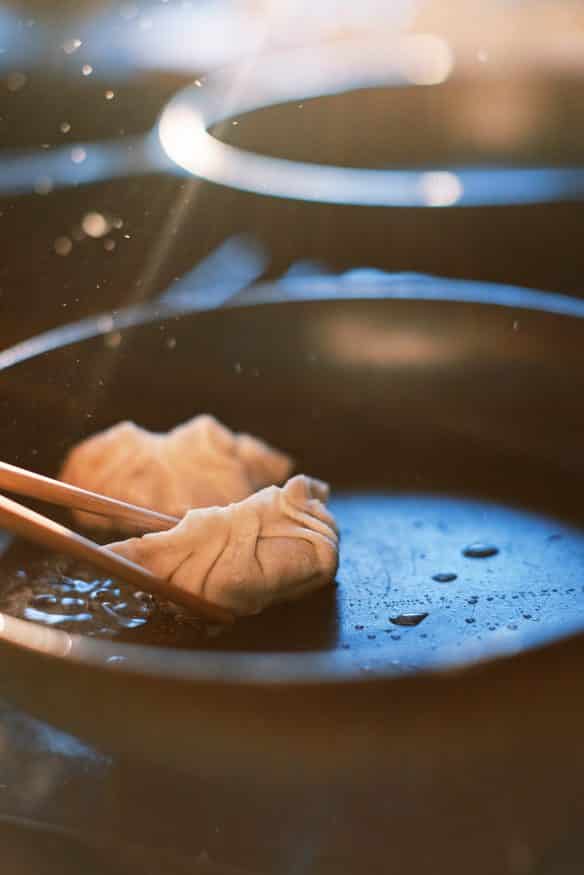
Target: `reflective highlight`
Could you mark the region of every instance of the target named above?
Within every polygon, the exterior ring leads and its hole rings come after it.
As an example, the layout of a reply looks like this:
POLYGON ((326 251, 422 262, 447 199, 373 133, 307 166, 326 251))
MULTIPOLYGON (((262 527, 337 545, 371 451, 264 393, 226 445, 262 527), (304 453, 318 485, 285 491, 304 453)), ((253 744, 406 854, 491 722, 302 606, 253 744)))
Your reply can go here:
POLYGON ((168 165, 154 137, 147 136, 119 141, 102 142, 90 144, 74 144, 47 150, 36 150, 13 152, 0 150, 0 194, 26 194, 30 193, 47 194, 54 189, 91 183, 104 180, 166 169, 168 165))
MULTIPOLYGON (((289 199, 349 205, 409 207, 437 207, 523 204, 580 199, 584 193, 584 168, 541 168, 485 167, 430 170, 372 170, 361 168, 345 168, 262 156, 227 145, 209 133, 209 129, 228 118, 268 106, 368 87, 404 84, 407 80, 411 45, 407 38, 401 44, 402 51, 389 55, 387 47, 353 44, 342 49, 320 49, 317 54, 306 50, 258 60, 243 71, 219 74, 210 78, 205 87, 191 86, 178 93, 164 110, 159 121, 158 134, 165 153, 176 165, 199 179, 258 194, 289 199)), ((434 75, 448 75, 444 54, 441 68, 436 67, 434 75)))
MULTIPOLYGON (((155 130, 143 137, 95 143, 76 143, 54 149, 14 153, 0 151, 0 194, 46 194, 58 188, 153 172, 171 172, 261 195, 322 203, 368 206, 438 208, 532 204, 584 198, 584 168, 486 166, 413 170, 349 168, 271 158, 239 149, 222 142, 208 131, 225 120, 265 107, 366 88, 435 85, 446 80, 461 64, 446 39, 430 32, 399 36, 394 29, 390 37, 363 40, 341 39, 342 27, 335 41, 266 55, 267 31, 245 63, 210 74, 209 78, 182 90, 165 106, 155 130)), ((70 36, 57 42, 60 55, 72 55, 71 63, 80 64, 80 50, 91 44, 91 59, 100 58, 96 71, 109 70, 104 55, 108 47, 87 39, 92 24, 76 27, 70 36)), ((276 17, 280 23, 292 15, 285 5, 277 8, 267 0, 263 7, 264 24, 276 17)), ((207 21, 210 36, 219 18, 212 18, 209 4, 203 4, 195 18, 207 21)), ((153 18, 151 27, 140 26, 140 45, 144 44, 144 35, 152 32, 160 44, 164 42, 153 18)), ((4 33, 11 35, 14 23, 0 13, 0 44, 4 33)), ((172 10, 164 9, 151 13, 164 15, 160 22, 173 22, 172 10)), ((13 69, 11 82, 20 88, 26 85, 13 69)), ((324 18, 315 11, 309 21, 324 26, 324 18)), ((177 33, 171 28, 168 41, 176 48, 177 33)), ((68 134, 71 124, 62 121, 60 131, 68 134)), ((106 90, 104 100, 114 99, 114 91, 106 90)), ((134 15, 126 23, 136 28, 134 15)), ((356 11, 351 23, 360 20, 356 11)), ((200 35, 196 45, 206 42, 200 35)))

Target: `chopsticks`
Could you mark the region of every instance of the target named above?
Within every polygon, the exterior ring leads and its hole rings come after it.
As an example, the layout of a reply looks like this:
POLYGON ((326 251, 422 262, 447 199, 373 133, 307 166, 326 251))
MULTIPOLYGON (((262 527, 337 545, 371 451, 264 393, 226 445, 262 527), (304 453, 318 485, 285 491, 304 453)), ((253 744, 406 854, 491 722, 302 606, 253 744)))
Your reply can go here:
POLYGON ((171 528, 181 521, 177 518, 170 516, 101 495, 0 461, 0 489, 37 499, 50 503, 116 519, 122 520, 146 531, 161 531, 171 528))
MULTIPOLYGON (((156 596, 182 605, 201 618, 215 623, 228 624, 235 620, 231 612, 154 575, 146 569, 116 554, 60 524, 0 494, 0 524, 12 532, 41 545, 91 563, 104 571, 156 596)), ((60 487, 65 485, 33 473, 1 463, 0 487, 16 491, 14 483, 18 481, 18 492, 40 498, 38 479, 60 487), (10 487, 5 485, 15 472, 19 475, 10 487), (11 468, 10 477, 6 478, 6 470, 11 468)), ((96 512, 97 505, 93 500, 98 499, 102 514, 112 500, 92 493, 87 493, 92 499, 92 506, 88 507, 85 496, 71 496, 84 501, 80 509, 96 512)), ((152 523, 152 514, 166 520, 166 528, 171 527, 168 523, 172 518, 128 505, 133 514, 136 510, 146 514, 152 523)), ((53 493, 61 499, 54 503, 65 504, 66 491, 57 490, 53 493)), ((50 497, 45 483, 42 498, 46 501, 55 501, 50 497)), ((115 502, 117 507, 124 502, 115 502)))

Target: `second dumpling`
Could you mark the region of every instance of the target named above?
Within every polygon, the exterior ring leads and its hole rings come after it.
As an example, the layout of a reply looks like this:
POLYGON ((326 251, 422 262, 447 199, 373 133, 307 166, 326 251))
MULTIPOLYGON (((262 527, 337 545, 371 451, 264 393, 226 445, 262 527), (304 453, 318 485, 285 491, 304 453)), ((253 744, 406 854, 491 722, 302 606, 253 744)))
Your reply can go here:
MULTIPOLYGON (((293 467, 290 457, 272 448, 262 441, 245 434, 234 434, 210 415, 200 415, 164 434, 152 433, 130 422, 122 422, 80 443, 70 451, 61 470, 60 479, 73 485, 181 518, 192 508, 226 505, 244 499, 261 488, 286 481, 293 467)), ((80 523, 93 528, 112 529, 115 524, 107 518, 85 513, 73 512, 80 523)), ((133 527, 117 522, 115 528, 131 532, 133 527)))

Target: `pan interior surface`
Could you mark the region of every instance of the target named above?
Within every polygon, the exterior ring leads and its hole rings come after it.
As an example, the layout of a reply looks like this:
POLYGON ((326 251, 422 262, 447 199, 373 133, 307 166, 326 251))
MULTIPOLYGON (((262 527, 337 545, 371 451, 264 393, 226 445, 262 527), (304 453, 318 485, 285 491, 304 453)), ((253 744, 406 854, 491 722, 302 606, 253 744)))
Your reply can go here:
MULTIPOLYGON (((155 429, 167 428, 199 412, 211 412, 235 430, 254 433, 295 455, 300 470, 328 479, 333 487, 332 507, 342 530, 341 562, 336 585, 303 602, 270 610, 212 638, 197 631, 174 638, 151 624, 119 634, 116 645, 153 644, 205 651, 269 653, 329 653, 361 670, 408 670, 462 663, 526 649, 584 628, 584 527, 579 503, 584 477, 581 447, 584 443, 584 322, 564 315, 453 301, 356 300, 267 305, 177 316, 56 349, 4 371, 5 403, 12 413, 3 429, 8 461, 53 474, 68 446, 83 436, 125 418, 155 429), (38 401, 31 410, 26 391, 34 385, 38 401)), ((26 568, 29 549, 14 543, 2 558, 3 569, 26 568)))
POLYGON ((584 588, 584 532, 556 518, 498 502, 450 495, 354 493, 339 494, 332 504, 344 529, 344 554, 338 577, 343 596, 337 595, 338 627, 343 629, 342 646, 368 651, 368 665, 372 668, 382 660, 407 668, 441 666, 517 651, 583 628, 584 588))

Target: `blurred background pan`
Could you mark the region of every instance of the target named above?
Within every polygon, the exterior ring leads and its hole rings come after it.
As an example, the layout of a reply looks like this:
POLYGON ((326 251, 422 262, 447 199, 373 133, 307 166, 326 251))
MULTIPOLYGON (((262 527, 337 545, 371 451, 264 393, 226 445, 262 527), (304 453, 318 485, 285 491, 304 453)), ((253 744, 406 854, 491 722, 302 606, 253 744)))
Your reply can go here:
POLYGON ((0 202, 3 254, 0 276, 3 345, 61 323, 156 296, 171 285, 230 236, 244 232, 254 236, 267 253, 266 277, 277 278, 296 260, 324 262, 334 271, 363 266, 524 285, 580 295, 583 266, 579 241, 582 209, 576 184, 529 204, 518 203, 511 184, 504 205, 389 209, 273 198, 180 177, 171 161, 163 173, 141 169, 136 142, 153 129, 167 102, 184 86, 205 80, 225 63, 237 72, 267 19, 272 29, 267 48, 277 52, 308 44, 318 59, 319 44, 344 46, 339 36, 388 35, 388 58, 395 33, 407 24, 414 36, 430 37, 426 62, 407 70, 401 86, 347 91, 336 96, 297 100, 249 113, 230 112, 216 131, 223 141, 264 155, 343 166, 447 171, 459 167, 578 168, 583 132, 579 109, 582 93, 578 8, 571 3, 436 3, 364 4, 331 4, 292 10, 280 3, 278 16, 269 3, 30 3, 4 5, 6 52, 0 56, 4 78, 1 99, 4 195, 0 202), (106 162, 92 184, 59 187, 41 165, 18 195, 14 192, 15 166, 9 162, 31 152, 49 160, 60 150, 71 150, 71 183, 90 164, 94 149, 110 141, 128 145, 128 175, 111 179, 106 162))

